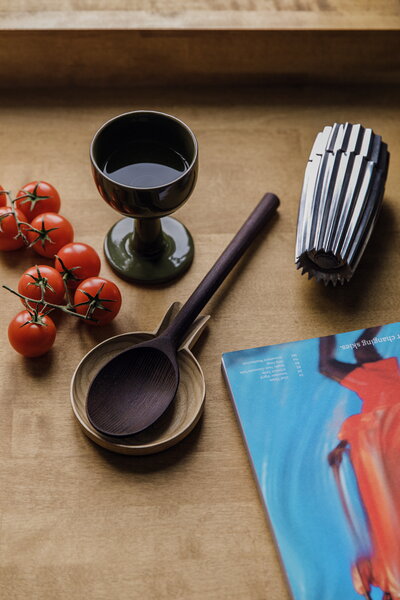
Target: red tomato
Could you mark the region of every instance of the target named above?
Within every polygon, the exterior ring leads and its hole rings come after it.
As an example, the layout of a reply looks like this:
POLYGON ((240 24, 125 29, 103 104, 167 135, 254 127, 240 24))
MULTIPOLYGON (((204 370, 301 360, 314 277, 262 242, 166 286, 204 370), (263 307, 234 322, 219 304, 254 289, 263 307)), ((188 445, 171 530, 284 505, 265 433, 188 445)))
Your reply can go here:
POLYGON ((23 188, 17 193, 15 205, 24 212, 30 221, 40 214, 47 212, 51 212, 58 213, 60 206, 60 197, 56 189, 50 184, 43 181, 33 181, 23 186, 23 188))
MULTIPOLYGON (((22 237, 15 238, 18 233, 18 227, 14 216, 8 206, 0 207, 0 251, 1 249, 6 251, 18 249, 25 245, 22 237), (8 216, 1 218, 1 216, 8 214, 8 216)), ((25 214, 20 210, 16 209, 16 213, 19 220, 25 222, 27 221, 25 214)))
POLYGON ((64 217, 56 213, 49 212, 41 214, 33 219, 29 225, 37 230, 28 229, 26 234, 30 243, 35 251, 40 255, 51 258, 65 245, 73 241, 74 233, 71 223, 64 217))
MULTIPOLYGON (((58 271, 52 267, 45 265, 37 265, 31 267, 24 272, 19 281, 18 286, 18 292, 23 295, 39 301, 42 297, 42 289, 44 293, 44 300, 56 304, 61 304, 64 298, 65 290, 62 277, 58 271)), ((36 303, 32 303, 33 308, 36 308, 36 303)), ((39 310, 43 307, 40 305, 39 310)))
POLYGON ((50 316, 38 314, 38 322, 34 322, 34 318, 26 309, 16 315, 11 321, 8 328, 8 335, 11 346, 18 352, 24 356, 29 357, 34 357, 43 355, 51 348, 55 340, 56 334, 56 328, 50 316))
POLYGON ((84 243, 78 242, 73 242, 64 246, 59 250, 55 259, 55 268, 59 271, 66 281, 69 288, 74 289, 78 286, 81 281, 99 274, 101 265, 99 256, 95 250, 90 246, 84 243))
POLYGON ((3 187, 1 185, 0 188, 0 207, 5 206, 7 205, 8 197, 3 187))
POLYGON ((122 298, 119 289, 113 282, 101 277, 90 277, 79 284, 74 296, 74 304, 76 311, 80 314, 90 316, 97 321, 86 321, 91 324, 100 325, 105 324, 113 320, 120 310, 122 298))

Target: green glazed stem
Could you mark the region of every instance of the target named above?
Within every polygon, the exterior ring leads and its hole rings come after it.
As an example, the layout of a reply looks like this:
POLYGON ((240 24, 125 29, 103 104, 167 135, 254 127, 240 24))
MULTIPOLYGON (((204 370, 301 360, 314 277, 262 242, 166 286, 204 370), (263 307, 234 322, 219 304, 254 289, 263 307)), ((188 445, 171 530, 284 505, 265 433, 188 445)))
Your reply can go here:
MULTIPOLYGON (((189 231, 176 219, 169 217, 163 217, 160 222, 162 241, 161 251, 154 254, 145 254, 141 251, 133 251, 133 245, 138 243, 135 239, 137 224, 144 220, 125 218, 117 222, 110 230, 106 236, 104 244, 104 250, 107 261, 116 273, 126 280, 153 284, 165 283, 182 275, 189 267, 193 259, 194 251, 193 241, 189 231), (132 234, 132 223, 134 230, 132 234)), ((146 221, 157 221, 149 227, 153 227, 153 233, 157 233, 158 219, 146 219, 146 221)), ((158 235, 154 241, 158 243, 158 235)), ((140 239, 138 235, 139 247, 140 247, 140 239)))
POLYGON ((163 252, 165 244, 161 226, 161 220, 158 218, 147 218, 145 219, 135 219, 134 224, 134 232, 132 238, 132 250, 140 256, 155 257, 163 252))

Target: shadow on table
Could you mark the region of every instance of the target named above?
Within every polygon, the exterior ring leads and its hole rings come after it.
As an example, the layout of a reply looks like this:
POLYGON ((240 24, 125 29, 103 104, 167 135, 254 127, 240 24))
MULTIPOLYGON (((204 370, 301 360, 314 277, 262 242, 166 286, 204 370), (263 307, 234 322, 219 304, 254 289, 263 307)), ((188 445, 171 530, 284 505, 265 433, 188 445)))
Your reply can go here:
POLYGON ((144 474, 162 471, 184 460, 195 451, 198 445, 203 425, 203 415, 193 430, 189 435, 176 445, 164 451, 154 454, 142 456, 125 455, 114 453, 103 448, 88 440, 104 460, 114 468, 121 472, 144 474))
POLYGON ((334 313, 341 313, 347 315, 358 312, 366 305, 370 304, 372 299, 379 295, 378 290, 383 286, 390 286, 390 280, 388 276, 394 265, 389 265, 390 247, 394 243, 395 233, 394 229, 395 215, 393 208, 384 202, 381 212, 373 232, 358 266, 353 276, 349 282, 335 287, 331 285, 326 286, 313 280, 306 287, 305 293, 308 297, 306 301, 315 306, 329 317, 334 313))

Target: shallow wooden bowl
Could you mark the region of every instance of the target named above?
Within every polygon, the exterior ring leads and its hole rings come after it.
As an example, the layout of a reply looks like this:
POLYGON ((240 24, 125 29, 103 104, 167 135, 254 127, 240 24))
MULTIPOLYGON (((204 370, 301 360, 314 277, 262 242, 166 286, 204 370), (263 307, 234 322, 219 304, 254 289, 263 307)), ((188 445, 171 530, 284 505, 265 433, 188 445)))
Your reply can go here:
POLYGON ((74 414, 85 434, 98 445, 117 453, 137 455, 149 454, 162 451, 179 442, 190 433, 198 421, 203 411, 205 398, 205 385, 204 376, 200 366, 190 350, 201 334, 210 316, 199 316, 193 324, 178 352, 178 360, 180 371, 180 381, 177 393, 169 408, 152 426, 137 434, 117 439, 101 434, 90 424, 86 412, 86 398, 91 381, 100 369, 117 354, 132 345, 151 338, 166 328, 181 307, 180 303, 173 303, 155 332, 134 332, 115 336, 99 344, 84 356, 77 367, 71 381, 71 401, 74 414))

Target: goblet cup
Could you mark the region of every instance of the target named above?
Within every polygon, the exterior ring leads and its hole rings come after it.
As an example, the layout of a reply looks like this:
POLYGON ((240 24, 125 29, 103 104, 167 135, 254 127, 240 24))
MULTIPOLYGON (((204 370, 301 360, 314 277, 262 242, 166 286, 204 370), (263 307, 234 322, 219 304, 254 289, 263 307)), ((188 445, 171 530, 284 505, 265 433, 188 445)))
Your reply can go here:
POLYGON ((189 267, 193 259, 194 247, 191 235, 185 226, 174 218, 168 216, 185 203, 195 187, 198 169, 198 144, 195 136, 188 126, 175 117, 158 111, 133 111, 115 117, 104 124, 95 134, 90 149, 90 156, 93 176, 98 190, 104 200, 125 217, 116 223, 106 235, 104 245, 105 256, 114 271, 124 279, 146 283, 162 283, 179 276, 189 267))

